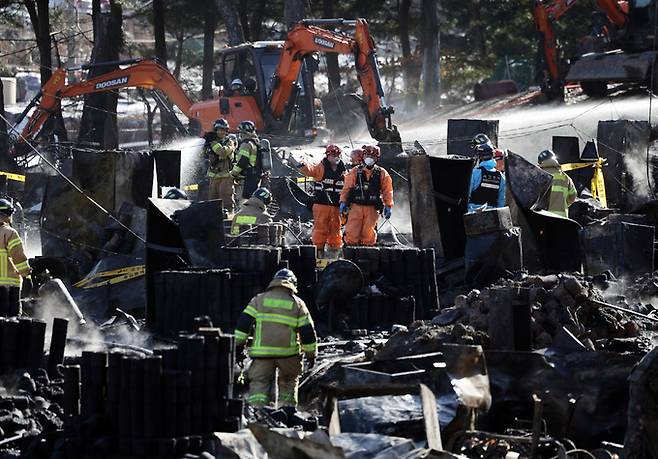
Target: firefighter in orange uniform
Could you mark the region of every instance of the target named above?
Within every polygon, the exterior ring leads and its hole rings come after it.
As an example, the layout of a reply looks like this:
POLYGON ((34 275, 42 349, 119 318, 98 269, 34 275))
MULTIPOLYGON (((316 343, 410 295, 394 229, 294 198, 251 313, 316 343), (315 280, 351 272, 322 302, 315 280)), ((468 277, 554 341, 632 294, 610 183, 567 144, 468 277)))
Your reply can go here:
POLYGON ((314 179, 314 198, 313 213, 314 223, 312 235, 312 242, 317 247, 319 256, 323 257, 325 245, 329 245, 328 255, 336 255, 342 244, 341 227, 339 211, 340 197, 340 192, 343 188, 346 166, 340 158, 342 151, 337 145, 327 145, 325 152, 325 157, 320 163, 313 165, 302 163, 297 165, 301 173, 314 179))
POLYGON ((338 211, 342 214, 347 213, 348 219, 345 228, 345 244, 350 245, 360 245, 371 246, 375 244, 377 238, 376 227, 380 213, 387 219, 391 218, 393 203, 393 189, 391 175, 384 169, 376 164, 381 156, 379 147, 372 145, 364 145, 362 149, 363 155, 363 164, 350 170, 345 176, 345 183, 340 195, 340 206, 338 211))

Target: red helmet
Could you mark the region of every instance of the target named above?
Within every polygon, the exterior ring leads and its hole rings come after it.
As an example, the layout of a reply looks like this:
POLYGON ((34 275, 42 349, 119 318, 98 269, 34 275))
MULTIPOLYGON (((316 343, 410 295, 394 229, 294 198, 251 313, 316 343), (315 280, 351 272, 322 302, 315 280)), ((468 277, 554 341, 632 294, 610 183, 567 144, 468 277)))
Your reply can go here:
POLYGON ((363 145, 362 148, 363 156, 371 156, 375 158, 377 160, 379 160, 380 156, 380 149, 378 146, 374 145, 363 145))
POLYGON ((505 158, 506 157, 506 153, 503 150, 499 149, 494 149, 493 155, 493 159, 497 160, 501 160, 505 158))
POLYGON ((363 153, 362 149, 353 149, 351 152, 351 158, 353 163, 356 164, 361 163, 363 160, 363 153))
POLYGON ((340 156, 342 152, 340 147, 336 145, 332 144, 328 145, 327 145, 325 152, 326 156, 340 156))

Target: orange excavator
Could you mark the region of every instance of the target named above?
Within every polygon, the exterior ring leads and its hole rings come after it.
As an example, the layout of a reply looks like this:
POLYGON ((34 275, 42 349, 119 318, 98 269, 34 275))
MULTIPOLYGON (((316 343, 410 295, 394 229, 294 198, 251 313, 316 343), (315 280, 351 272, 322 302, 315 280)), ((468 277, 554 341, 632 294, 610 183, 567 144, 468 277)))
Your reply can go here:
POLYGON ((545 77, 541 88, 551 98, 562 98, 564 83, 579 83, 585 93, 594 97, 605 96, 608 83, 636 82, 654 88, 653 78, 657 72, 653 71, 657 54, 654 39, 656 32, 655 9, 657 0, 595 0, 599 20, 593 35, 583 42, 589 47, 580 55, 568 61, 560 59, 559 49, 553 27, 554 23, 575 5, 576 0, 536 0, 533 13, 540 40, 540 45, 545 63, 545 77))
POLYGON ((17 124, 22 133, 16 138, 16 146, 36 136, 49 116, 60 109, 61 100, 86 94, 130 88, 141 88, 152 90, 160 107, 172 117, 180 131, 202 136, 212 130, 213 121, 225 117, 233 128, 242 120, 253 120, 259 132, 271 137, 273 145, 311 143, 325 127, 321 100, 314 97, 313 72, 318 69, 314 53, 323 52, 354 55, 359 82, 363 92, 362 96, 355 96, 363 108, 369 133, 375 140, 393 147, 388 149, 401 151, 401 139, 396 127, 391 121, 393 108, 386 105, 375 53, 375 45, 365 20, 322 19, 300 21, 291 31, 285 41, 272 41, 249 43, 223 49, 220 54, 214 75, 215 84, 220 87, 218 98, 194 103, 169 71, 154 61, 120 61, 113 64, 129 66, 82 82, 66 84, 66 69, 59 67, 24 111, 17 124), (190 121, 187 129, 173 114, 169 104, 175 105, 190 121), (355 29, 352 36, 325 27, 355 29), (230 83, 240 80, 241 85, 236 87, 230 83))

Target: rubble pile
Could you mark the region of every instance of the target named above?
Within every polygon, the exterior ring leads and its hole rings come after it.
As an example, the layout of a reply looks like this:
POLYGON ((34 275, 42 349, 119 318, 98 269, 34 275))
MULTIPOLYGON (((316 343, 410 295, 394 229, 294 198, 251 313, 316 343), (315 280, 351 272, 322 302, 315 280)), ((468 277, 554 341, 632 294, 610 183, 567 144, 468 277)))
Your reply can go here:
POLYGON ((234 337, 213 328, 200 328, 199 333, 179 335, 178 346, 157 349, 154 354, 140 357, 119 352, 82 352, 81 365, 64 365, 64 412, 66 416, 65 440, 63 447, 68 457, 80 457, 85 453, 120 454, 125 456, 178 457, 188 453, 201 454, 204 435, 217 431, 238 431, 242 425, 243 400, 233 397, 235 354, 234 337))
MULTIPOLYGON (((563 328, 581 341, 585 348, 624 351, 635 351, 643 353, 650 347, 650 340, 641 336, 642 332, 656 330, 658 322, 639 317, 608 307, 602 306, 601 302, 605 295, 596 285, 610 284, 615 278, 607 273, 594 278, 565 274, 542 276, 521 276, 514 280, 504 279, 492 286, 481 290, 472 290, 466 295, 457 295, 453 306, 445 309, 431 321, 434 325, 441 326, 457 323, 453 328, 467 326, 480 332, 491 334, 499 326, 502 309, 511 308, 518 322, 522 322, 523 310, 529 308, 532 345, 533 350, 551 346, 557 335, 563 333, 563 328), (506 302, 511 298, 512 304, 506 302)), ((639 290, 648 291, 647 283, 644 279, 639 290)), ((635 312, 648 313, 648 308, 642 307, 635 312)), ((625 302, 621 307, 629 307, 625 302)), ((486 346, 487 339, 481 342, 486 346)))
POLYGON ((64 415, 62 407, 63 395, 63 382, 61 378, 50 379, 45 369, 40 369, 32 374, 17 372, 3 377, 0 392, 0 436, 3 440, 0 444, 0 456, 5 457, 19 457, 21 451, 28 457, 36 451, 47 451, 52 449, 52 436, 61 430, 64 424, 64 415))
POLYGON ((625 303, 627 305, 631 304, 633 308, 640 312, 647 314, 657 309, 652 303, 658 298, 658 271, 651 273, 647 273, 643 275, 633 278, 631 282, 624 282, 623 278, 621 283, 601 282, 595 285, 604 291, 605 296, 609 298, 614 296, 616 301, 625 303))
POLYGON ((476 329, 472 326, 459 323, 445 326, 441 326, 425 321, 416 321, 407 329, 402 329, 393 335, 374 355, 374 360, 383 360, 392 359, 404 356, 419 354, 425 354, 442 351, 445 343, 472 345, 481 345, 486 348, 488 343, 488 335, 484 332, 476 329))

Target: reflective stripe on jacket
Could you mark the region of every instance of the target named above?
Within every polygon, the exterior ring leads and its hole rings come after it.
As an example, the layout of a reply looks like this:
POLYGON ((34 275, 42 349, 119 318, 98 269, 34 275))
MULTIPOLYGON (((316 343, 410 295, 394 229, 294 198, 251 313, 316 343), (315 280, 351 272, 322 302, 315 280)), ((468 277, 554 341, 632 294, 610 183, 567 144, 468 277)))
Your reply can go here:
POLYGON ((232 175, 244 175, 247 169, 255 167, 256 165, 258 154, 257 138, 242 139, 239 144, 239 150, 236 158, 236 162, 231 172, 232 175))
POLYGON ((305 303, 288 288, 282 286, 278 281, 274 280, 265 292, 258 295, 252 299, 240 316, 235 332, 237 342, 245 342, 253 331, 253 343, 249 350, 250 357, 289 357, 302 353, 315 354, 317 347, 315 331, 313 322, 305 303))
MULTIPOLYGON (((362 171, 368 181, 374 172, 374 167, 373 169, 361 166, 358 166, 351 169, 345 176, 343 189, 340 194, 340 202, 349 203, 349 195, 356 186, 359 173, 362 171)), ((379 188, 384 206, 393 207, 393 192, 392 179, 388 172, 383 168, 377 166, 380 171, 380 181, 379 188)))
POLYGON ((11 227, 8 223, 4 223, 0 228, 0 286, 8 286, 21 287, 21 276, 25 276, 29 275, 31 269, 24 253, 22 241, 16 230, 11 227))
POLYGON ((229 177, 233 164, 236 147, 235 143, 231 137, 227 137, 224 139, 212 141, 209 146, 209 154, 214 155, 217 157, 215 161, 211 161, 211 165, 208 170, 207 176, 213 178, 222 178, 229 177))
POLYGON ((564 217, 568 217, 568 207, 576 200, 576 189, 570 177, 558 168, 547 168, 546 171, 550 173, 553 177, 548 204, 547 210, 557 215, 564 217))
POLYGON ((272 222, 272 218, 266 211, 266 207, 260 199, 253 197, 247 200, 242 206, 239 212, 234 215, 231 226, 231 235, 236 236, 248 229, 247 225, 254 225, 270 223, 272 222))
POLYGON ((332 205, 338 207, 340 202, 340 193, 344 185, 344 176, 346 168, 343 162, 339 161, 334 171, 325 157, 321 162, 316 165, 304 165, 301 169, 301 173, 314 178, 314 203, 326 205, 332 205))

